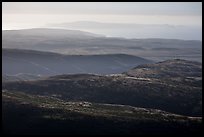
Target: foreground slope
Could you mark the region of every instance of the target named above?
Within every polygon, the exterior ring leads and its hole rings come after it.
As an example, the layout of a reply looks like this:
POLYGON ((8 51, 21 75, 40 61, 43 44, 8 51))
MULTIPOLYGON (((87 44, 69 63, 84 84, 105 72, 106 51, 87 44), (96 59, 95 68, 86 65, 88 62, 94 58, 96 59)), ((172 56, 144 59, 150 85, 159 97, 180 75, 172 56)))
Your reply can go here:
POLYGON ((22 92, 14 92, 3 90, 2 93, 3 100, 2 104, 3 110, 3 132, 7 134, 52 134, 182 134, 184 135, 191 134, 195 135, 201 132, 201 118, 197 117, 190 117, 173 114, 165 112, 160 110, 152 109, 139 108, 123 105, 103 104, 87 102, 67 102, 56 98, 43 96, 33 95, 26 94, 22 92))
POLYGON ((54 97, 67 101, 85 101, 99 103, 118 104, 129 105, 137 107, 151 108, 158 109, 178 114, 186 115, 191 116, 202 116, 202 74, 201 63, 183 60, 170 60, 168 61, 161 62, 154 64, 139 66, 129 71, 122 74, 110 75, 94 75, 89 74, 67 75, 63 75, 55 76, 35 81, 31 81, 7 82, 2 84, 2 89, 12 91, 19 91, 34 95, 40 95, 54 97))

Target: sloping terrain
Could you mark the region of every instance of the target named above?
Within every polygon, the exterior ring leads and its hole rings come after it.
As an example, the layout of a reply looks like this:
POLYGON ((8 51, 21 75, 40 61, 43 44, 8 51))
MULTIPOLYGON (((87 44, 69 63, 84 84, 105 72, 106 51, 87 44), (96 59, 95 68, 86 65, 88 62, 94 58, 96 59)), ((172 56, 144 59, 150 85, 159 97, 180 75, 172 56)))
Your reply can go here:
POLYGON ((4 133, 9 134, 42 134, 40 135, 49 134, 53 134, 51 135, 60 134, 106 134, 114 134, 118 135, 125 134, 176 134, 188 135, 191 134, 195 135, 201 132, 201 118, 183 116, 169 113, 160 110, 152 109, 139 108, 128 106, 123 105, 103 104, 87 102, 67 102, 51 97, 42 96, 26 94, 22 92, 14 92, 3 90, 2 93, 3 105, 2 103, 3 111, 3 129, 4 133))
POLYGON ((174 84, 178 84, 182 85, 183 84, 189 86, 201 87, 202 85, 202 64, 198 62, 189 61, 185 60, 175 59, 174 61, 170 60, 165 61, 157 63, 151 64, 146 64, 138 66, 124 73, 126 75, 131 77, 135 77, 140 78, 140 77, 145 78, 147 78, 169 84, 171 83, 174 84))
POLYGON ((152 62, 152 61, 135 56, 123 54, 115 54, 93 55, 64 55, 55 53, 47 52, 43 52, 30 50, 10 49, 2 49, 2 71, 3 75, 14 75, 19 77, 19 79, 23 79, 25 75, 48 76, 64 74, 88 73, 97 74, 105 74, 120 73, 129 69, 135 66, 152 62))
POLYGON ((7 82, 2 84, 2 89, 12 91, 19 91, 24 92, 29 94, 38 95, 52 96, 67 101, 83 101, 99 103, 118 104, 129 105, 137 107, 151 108, 158 109, 170 112, 184 115, 195 116, 202 116, 202 74, 201 63, 182 60, 170 60, 168 61, 162 62, 150 65, 145 65, 139 66, 134 69, 129 71, 122 74, 108 75, 78 74, 74 75, 64 75, 54 76, 35 81, 29 81, 7 82), (141 74, 141 70, 145 72, 141 74))

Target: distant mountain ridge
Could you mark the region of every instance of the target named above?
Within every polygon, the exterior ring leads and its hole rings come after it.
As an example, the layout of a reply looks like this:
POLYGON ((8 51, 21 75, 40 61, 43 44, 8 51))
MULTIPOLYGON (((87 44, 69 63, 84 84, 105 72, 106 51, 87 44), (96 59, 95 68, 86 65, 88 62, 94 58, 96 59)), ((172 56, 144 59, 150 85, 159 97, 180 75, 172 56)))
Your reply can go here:
POLYGON ((72 30, 60 29, 36 28, 34 29, 14 30, 10 30, 2 31, 2 48, 17 49, 22 49, 33 50, 57 53, 71 55, 83 55, 106 54, 126 54, 138 56, 144 58, 151 60, 157 61, 161 61, 174 58, 179 58, 187 60, 197 61, 202 62, 202 42, 197 40, 190 40, 168 39, 154 39, 150 38, 146 39, 130 39, 115 37, 105 37, 100 35, 87 32, 72 30))
POLYGON ((52 36, 52 35, 56 36, 59 35, 57 36, 71 37, 84 36, 80 38, 84 39, 83 38, 100 37, 104 37, 104 35, 96 34, 88 32, 77 30, 69 30, 63 29, 57 28, 59 29, 45 28, 31 28, 33 29, 28 29, 12 30, 4 30, 3 33, 5 35, 7 35, 7 33, 12 33, 14 35, 19 34, 17 35, 22 35, 27 34, 25 35, 35 36, 40 34, 46 36, 52 36))
POLYGON ((162 24, 146 24, 126 23, 110 23, 91 21, 77 21, 75 22, 69 22, 52 24, 48 24, 45 26, 50 27, 56 28, 73 29, 82 30, 91 32, 96 33, 108 35, 112 37, 116 37, 137 38, 160 38, 181 39, 190 40, 194 39, 195 40, 202 40, 202 32, 200 28, 201 27, 193 26, 176 25, 162 24))

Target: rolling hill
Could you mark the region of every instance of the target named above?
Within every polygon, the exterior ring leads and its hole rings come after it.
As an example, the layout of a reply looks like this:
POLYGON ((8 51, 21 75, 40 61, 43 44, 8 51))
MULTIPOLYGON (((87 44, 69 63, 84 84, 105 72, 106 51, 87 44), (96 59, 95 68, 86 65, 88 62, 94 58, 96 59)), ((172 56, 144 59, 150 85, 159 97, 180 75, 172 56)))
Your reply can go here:
POLYGON ((4 90, 15 91, 19 91, 34 95, 51 96, 67 101, 83 101, 99 103, 118 104, 129 105, 137 107, 151 108, 158 109, 170 112, 184 115, 195 116, 202 116, 202 74, 201 63, 182 60, 170 60, 166 61, 147 65, 142 65, 135 68, 122 74, 108 75, 80 74, 67 75, 63 75, 53 76, 39 80, 33 81, 27 81, 7 82, 3 83, 2 88, 4 90))
POLYGON ((21 79, 26 75, 44 76, 48 76, 64 74, 89 73, 96 74, 105 74, 120 73, 129 69, 133 67, 139 65, 154 62, 152 61, 135 56, 123 54, 114 54, 92 55, 66 55, 48 52, 36 51, 32 50, 12 49, 2 49, 2 71, 4 78, 6 75, 17 76, 21 79))

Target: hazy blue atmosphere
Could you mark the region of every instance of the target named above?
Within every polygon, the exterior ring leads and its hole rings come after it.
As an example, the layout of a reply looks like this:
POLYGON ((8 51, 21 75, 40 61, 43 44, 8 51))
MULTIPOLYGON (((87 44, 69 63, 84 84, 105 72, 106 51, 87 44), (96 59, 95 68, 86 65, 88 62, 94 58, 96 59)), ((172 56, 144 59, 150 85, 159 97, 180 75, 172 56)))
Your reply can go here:
POLYGON ((103 34, 109 36, 119 37, 134 38, 168 38, 173 39, 202 40, 202 2, 175 2, 177 3, 170 2, 160 3, 162 2, 150 3, 144 3, 140 2, 136 3, 128 2, 119 2, 115 3, 111 2, 106 3, 96 2, 80 2, 62 3, 64 2, 56 3, 52 2, 48 3, 44 3, 30 2, 29 3, 19 2, 17 3, 14 2, 10 3, 3 3, 3 13, 2 17, 3 21, 3 30, 14 29, 31 28, 44 27, 48 27, 84 30, 89 32, 103 34), (97 22, 97 28, 92 25, 92 22, 97 22), (79 25, 78 22, 86 22, 86 24, 79 25), (68 23, 75 24, 73 25, 62 25, 68 23), (112 24, 116 27, 111 27, 110 24, 112 24), (91 22, 88 25, 87 22, 91 22), (104 26, 103 23, 107 23, 104 26))
POLYGON ((203 133, 202 106, 202 10, 202 2, 122 2, 41 2, 3 2, 2 28, 2 130, 4 135, 165 135, 181 136, 190 135, 195 136, 203 133))

